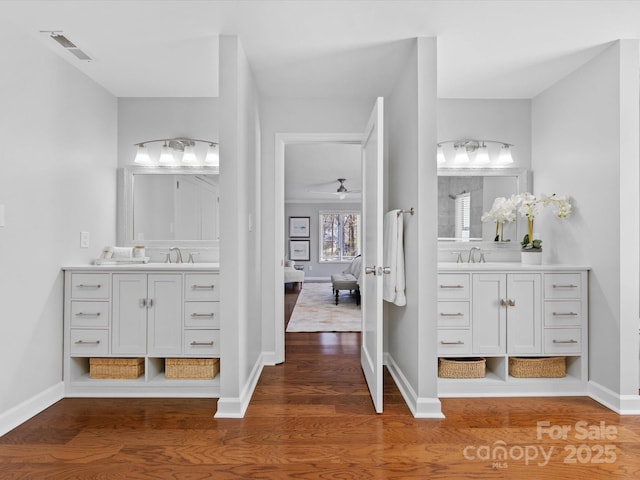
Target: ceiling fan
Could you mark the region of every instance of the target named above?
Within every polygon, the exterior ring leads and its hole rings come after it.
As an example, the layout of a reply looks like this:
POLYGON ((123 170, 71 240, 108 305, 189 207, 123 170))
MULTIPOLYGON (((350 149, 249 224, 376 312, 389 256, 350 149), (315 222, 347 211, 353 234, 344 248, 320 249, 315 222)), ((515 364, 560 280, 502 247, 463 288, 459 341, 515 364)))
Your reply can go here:
POLYGON ((310 193, 334 195, 338 196, 340 200, 345 199, 348 195, 353 194, 357 194, 361 193, 361 190, 348 190, 344 184, 346 180, 345 178, 340 178, 336 180, 339 182, 339 186, 335 192, 326 192, 315 191, 310 193))

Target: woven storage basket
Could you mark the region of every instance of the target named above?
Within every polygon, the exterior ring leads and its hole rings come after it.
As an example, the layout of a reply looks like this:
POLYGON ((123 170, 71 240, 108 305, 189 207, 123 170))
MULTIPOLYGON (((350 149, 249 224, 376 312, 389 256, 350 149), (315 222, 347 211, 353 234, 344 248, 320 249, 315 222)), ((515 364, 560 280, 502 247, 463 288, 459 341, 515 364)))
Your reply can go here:
POLYGON ((514 377, 521 378, 561 378, 566 376, 566 357, 536 357, 532 358, 522 357, 509 357, 509 374, 514 377))
POLYGON ((486 359, 474 357, 475 358, 440 358, 438 366, 438 376, 442 378, 484 378, 486 369, 486 359))
POLYGON ((90 378, 99 379, 136 379, 144 374, 144 358, 98 358, 92 357, 90 360, 90 378))
POLYGON ((219 372, 219 358, 165 358, 165 377, 168 379, 213 379, 219 372))

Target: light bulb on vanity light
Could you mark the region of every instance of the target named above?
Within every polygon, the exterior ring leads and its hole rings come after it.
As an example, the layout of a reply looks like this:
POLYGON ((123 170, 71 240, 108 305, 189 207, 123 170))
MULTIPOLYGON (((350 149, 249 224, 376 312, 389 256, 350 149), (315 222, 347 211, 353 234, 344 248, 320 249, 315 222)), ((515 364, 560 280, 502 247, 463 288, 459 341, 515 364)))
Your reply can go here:
POLYGON ((445 163, 446 162, 446 158, 445 158, 443 149, 442 145, 438 145, 437 150, 437 165, 440 165, 445 163))
POLYGON ((218 145, 214 143, 211 143, 208 148, 208 150, 205 159, 205 164, 215 167, 219 167, 219 152, 218 145))
POLYGON ((192 145, 187 145, 184 149, 184 153, 182 159, 182 163, 185 164, 193 164, 197 163, 197 159, 195 153, 195 147, 192 145))
POLYGON ((456 148, 456 154, 454 160, 454 164, 461 165, 468 164, 470 161, 467 151, 465 146, 460 146, 456 148))
POLYGON ((149 155, 148 148, 143 144, 139 144, 137 150, 136 155, 134 161, 134 163, 141 164, 147 164, 151 163, 150 157, 149 155))
POLYGON ((161 152, 159 160, 159 164, 164 165, 168 165, 173 164, 175 160, 173 155, 172 150, 167 144, 166 141, 165 143, 161 148, 161 152))
POLYGON ((478 165, 485 165, 490 163, 490 159, 487 146, 484 143, 479 147, 474 160, 474 163, 478 165))
POLYGON ((504 144, 501 148, 499 156, 496 163, 500 165, 506 165, 514 163, 511 153, 510 149, 510 145, 506 144, 504 144))

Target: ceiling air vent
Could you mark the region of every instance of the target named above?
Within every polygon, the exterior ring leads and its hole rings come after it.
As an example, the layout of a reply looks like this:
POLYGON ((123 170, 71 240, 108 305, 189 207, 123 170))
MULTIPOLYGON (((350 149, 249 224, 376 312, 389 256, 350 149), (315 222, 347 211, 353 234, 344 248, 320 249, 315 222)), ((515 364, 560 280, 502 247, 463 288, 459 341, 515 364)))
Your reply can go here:
POLYGON ((87 61, 92 61, 91 57, 84 52, 80 49, 71 41, 59 31, 42 31, 42 33, 49 33, 51 38, 79 59, 87 61))

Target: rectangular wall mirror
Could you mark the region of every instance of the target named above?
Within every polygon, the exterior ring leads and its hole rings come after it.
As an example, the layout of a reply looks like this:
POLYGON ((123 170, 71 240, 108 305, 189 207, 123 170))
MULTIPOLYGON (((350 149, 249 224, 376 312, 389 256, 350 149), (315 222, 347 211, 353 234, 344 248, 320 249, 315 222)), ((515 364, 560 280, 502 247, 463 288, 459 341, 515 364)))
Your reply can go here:
MULTIPOLYGON (((494 222, 481 223, 481 216, 491 208, 496 197, 508 198, 512 195, 530 191, 530 176, 528 171, 520 169, 472 169, 453 168, 449 169, 438 169, 438 242, 493 242, 496 234, 494 222)), ((520 236, 524 222, 519 217, 516 222, 507 223, 504 228, 504 240, 519 246, 520 236)))
POLYGON ((214 247, 219 246, 219 175, 217 169, 202 167, 173 168, 151 167, 124 167, 121 172, 121 202, 119 228, 120 244, 128 246, 139 244, 147 246, 169 247, 176 246, 191 246, 214 247))

